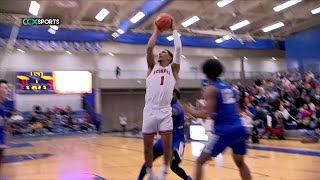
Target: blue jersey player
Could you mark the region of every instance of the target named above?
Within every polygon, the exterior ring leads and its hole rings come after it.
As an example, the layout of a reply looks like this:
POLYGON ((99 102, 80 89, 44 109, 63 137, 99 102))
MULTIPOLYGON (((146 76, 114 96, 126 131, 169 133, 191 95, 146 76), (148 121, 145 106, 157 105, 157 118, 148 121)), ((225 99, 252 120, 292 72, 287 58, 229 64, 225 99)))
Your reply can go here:
POLYGON ((233 150, 233 159, 240 171, 240 174, 243 180, 251 180, 251 176, 250 171, 244 160, 244 156, 246 153, 246 133, 244 127, 242 126, 236 101, 236 95, 231 86, 218 78, 222 73, 224 68, 218 60, 214 59, 209 59, 204 64, 202 68, 203 72, 206 76, 210 84, 204 89, 203 94, 206 104, 203 106, 195 108, 189 103, 183 106, 185 113, 188 113, 195 117, 204 119, 211 118, 214 122, 212 130, 212 136, 208 140, 201 154, 197 160, 196 167, 196 180, 200 180, 202 177, 202 165, 212 158, 210 157, 215 157, 229 147, 233 150))
MULTIPOLYGON (((171 170, 181 178, 185 180, 189 180, 191 179, 179 165, 182 160, 182 158, 184 151, 185 144, 184 131, 184 114, 178 102, 180 98, 180 92, 176 89, 174 89, 172 103, 171 101, 172 113, 173 127, 172 142, 172 146, 173 155, 171 163, 171 170)), ((163 155, 163 151, 161 139, 160 139, 154 144, 153 148, 154 160, 163 155)), ((146 173, 146 167, 144 163, 139 175, 138 180, 142 180, 144 177, 146 173)))
POLYGON ((6 148, 4 136, 5 134, 4 129, 5 131, 5 118, 4 114, 5 114, 3 106, 3 104, 9 97, 10 89, 9 91, 8 82, 5 80, 0 80, 0 178, 2 177, 1 174, 1 163, 3 159, 4 155, 4 149, 6 148))

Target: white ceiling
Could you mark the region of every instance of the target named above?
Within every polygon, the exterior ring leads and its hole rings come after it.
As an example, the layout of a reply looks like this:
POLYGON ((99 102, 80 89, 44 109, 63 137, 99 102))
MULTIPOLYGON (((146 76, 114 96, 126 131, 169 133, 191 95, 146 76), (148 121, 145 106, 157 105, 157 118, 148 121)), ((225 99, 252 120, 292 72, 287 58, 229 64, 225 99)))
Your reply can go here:
MULTIPOLYGON (((172 1, 157 13, 150 17, 143 23, 131 30, 134 32, 147 33, 151 33, 153 29, 153 23, 155 16, 161 12, 165 12, 171 14, 175 19, 178 28, 181 34, 196 36, 206 36, 219 37, 216 30, 225 30, 230 31, 229 27, 234 24, 246 19, 252 23, 234 32, 236 34, 243 34, 248 33, 255 38, 278 39, 282 39, 289 34, 320 25, 320 15, 311 15, 310 10, 320 7, 320 0, 306 0, 291 7, 279 12, 275 12, 272 8, 286 1, 280 0, 235 0, 228 5, 222 8, 217 6, 218 0, 170 0, 172 1), (262 28, 280 21, 284 23, 285 27, 266 33, 261 30, 262 28), (185 29, 180 23, 195 15, 201 20, 185 29), (212 35, 196 33, 191 30, 204 30, 215 31, 210 33, 212 35)), ((145 1, 143 0, 48 0, 38 0, 41 6, 38 17, 62 18, 62 27, 72 28, 95 29, 109 31, 113 32, 120 23, 134 15, 145 1), (109 15, 101 22, 95 19, 96 14, 104 7, 110 11, 109 15)), ((21 24, 20 17, 33 17, 28 11, 30 3, 29 0, 0 0, 0 23, 12 23, 21 24)))

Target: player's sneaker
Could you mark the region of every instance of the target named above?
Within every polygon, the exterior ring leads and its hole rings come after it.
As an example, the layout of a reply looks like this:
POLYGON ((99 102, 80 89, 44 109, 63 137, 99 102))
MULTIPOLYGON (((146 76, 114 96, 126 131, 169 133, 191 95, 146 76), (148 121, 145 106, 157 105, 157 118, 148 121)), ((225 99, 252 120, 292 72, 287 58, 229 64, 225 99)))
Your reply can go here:
POLYGON ((166 168, 161 168, 160 172, 158 176, 158 180, 165 180, 166 179, 166 175, 169 173, 164 169, 166 168))
POLYGON ((155 176, 151 175, 151 177, 149 174, 147 180, 158 180, 157 176, 155 176))

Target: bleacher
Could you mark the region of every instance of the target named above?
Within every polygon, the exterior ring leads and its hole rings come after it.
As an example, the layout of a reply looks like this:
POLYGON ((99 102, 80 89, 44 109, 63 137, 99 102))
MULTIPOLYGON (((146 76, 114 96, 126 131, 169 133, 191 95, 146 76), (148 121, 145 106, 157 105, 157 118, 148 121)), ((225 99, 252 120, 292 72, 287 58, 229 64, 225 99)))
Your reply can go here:
MULTIPOLYGON (((61 120, 63 120, 58 116, 54 116, 52 119, 52 128, 51 132, 46 129, 39 131, 31 133, 27 131, 23 132, 20 134, 14 134, 13 138, 21 138, 36 137, 40 137, 61 136, 65 136, 83 134, 88 134, 97 133, 97 130, 95 126, 90 127, 87 131, 84 131, 80 129, 78 130, 74 130, 70 125, 64 124, 63 124, 61 120)), ((84 109, 79 111, 74 111, 71 113, 71 117, 77 121, 78 123, 78 119, 82 119, 87 113, 84 109)), ((31 112, 23 112, 22 115, 24 118, 24 120, 18 123, 24 124, 27 127, 31 125, 31 112)))

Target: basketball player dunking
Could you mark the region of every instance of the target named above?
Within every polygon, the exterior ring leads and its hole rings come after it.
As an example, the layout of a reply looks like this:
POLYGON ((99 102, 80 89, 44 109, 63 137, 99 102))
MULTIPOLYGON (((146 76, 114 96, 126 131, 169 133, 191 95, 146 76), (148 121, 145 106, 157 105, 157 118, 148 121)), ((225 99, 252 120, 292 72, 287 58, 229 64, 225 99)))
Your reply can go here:
MULTIPOLYGON (((173 127, 172 148, 173 156, 170 167, 172 171, 182 179, 185 180, 193 180, 186 173, 179 165, 181 162, 183 158, 185 144, 184 129, 184 112, 183 112, 179 102, 180 98, 181 95, 179 90, 175 89, 174 89, 172 102, 171 103, 172 111, 173 127)), ((163 155, 163 151, 161 139, 160 139, 156 141, 156 142, 153 146, 153 153, 154 157, 153 160, 155 160, 159 157, 163 155)), ((143 180, 144 177, 146 173, 146 168, 145 164, 144 164, 139 174, 138 180, 143 180)))
POLYGON ((154 179, 154 174, 152 169, 153 155, 153 145, 154 137, 158 132, 161 136, 162 146, 163 146, 164 162, 159 174, 159 179, 165 179, 171 159, 172 153, 171 147, 172 139, 172 131, 173 127, 171 102, 176 81, 180 68, 180 62, 182 46, 180 38, 177 31, 174 28, 174 21, 171 28, 173 30, 174 44, 175 50, 174 55, 168 50, 164 50, 159 53, 159 58, 157 64, 155 61, 153 51, 157 37, 160 33, 159 29, 155 26, 155 29, 147 45, 147 59, 148 69, 146 81, 146 86, 145 105, 143 113, 143 123, 142 130, 144 142, 144 152, 146 167, 146 171, 148 175, 148 179, 150 180, 154 179))
POLYGON ((4 154, 4 149, 8 148, 7 147, 5 144, 5 131, 5 120, 3 104, 9 97, 9 93, 10 91, 8 86, 8 82, 6 80, 2 80, 1 78, 0 83, 0 180, 2 177, 1 169, 2 171, 1 165, 3 160, 4 154))
POLYGON ((211 156, 214 157, 223 152, 226 147, 231 147, 233 151, 233 159, 238 168, 239 168, 240 174, 243 180, 251 180, 251 176, 250 171, 244 160, 244 156, 246 153, 246 133, 240 118, 236 101, 236 94, 230 85, 219 79, 219 77, 222 73, 224 68, 218 60, 210 59, 204 63, 202 69, 209 82, 209 86, 206 87, 203 93, 205 103, 202 107, 194 108, 190 103, 185 105, 184 108, 185 113, 188 113, 197 118, 201 118, 206 119, 210 117, 214 122, 212 129, 212 134, 209 138, 200 156, 197 160, 196 169, 196 180, 201 180, 202 176, 202 167, 204 163, 211 159, 211 156))

